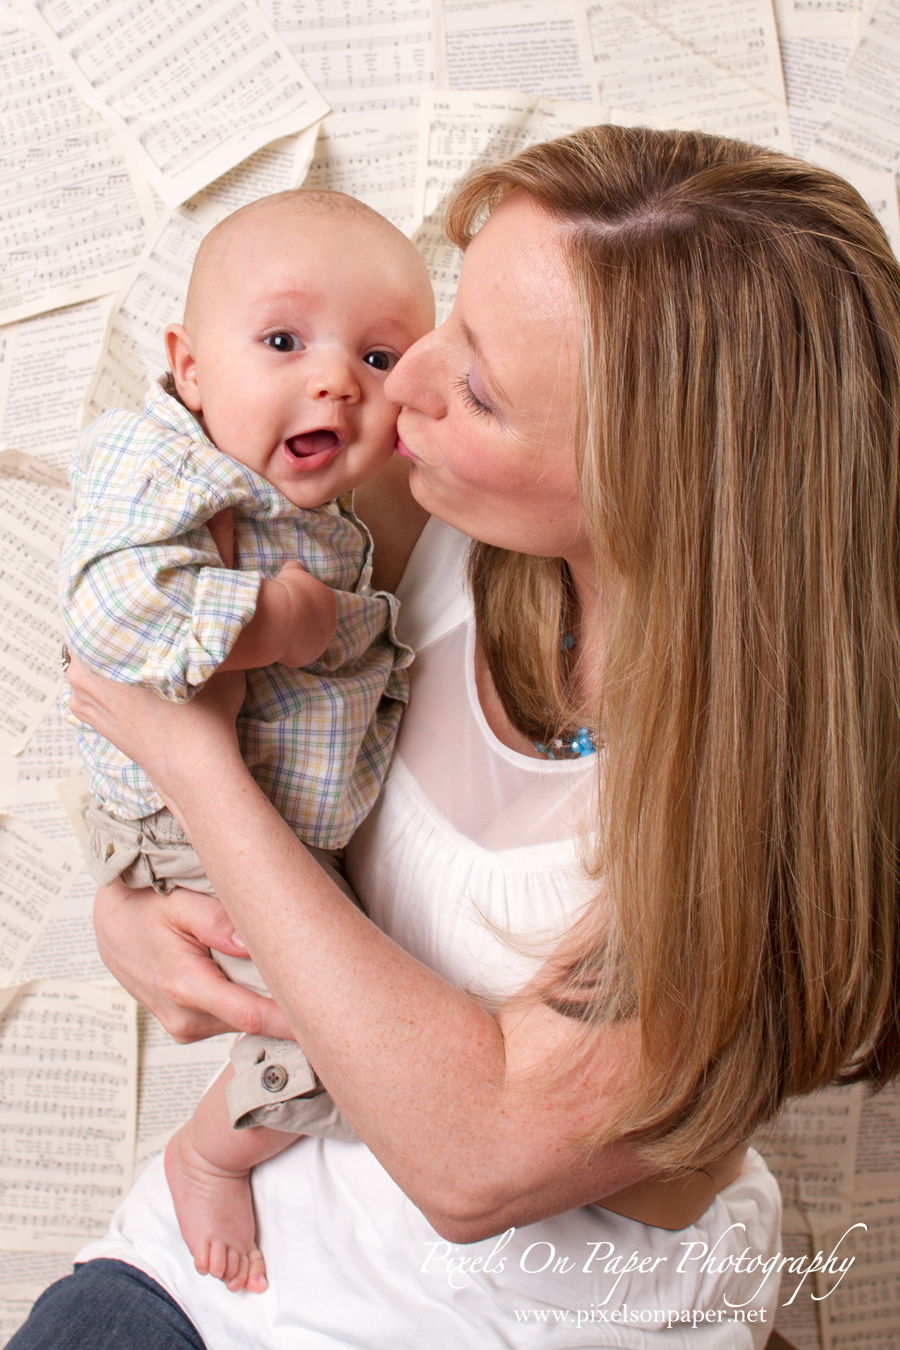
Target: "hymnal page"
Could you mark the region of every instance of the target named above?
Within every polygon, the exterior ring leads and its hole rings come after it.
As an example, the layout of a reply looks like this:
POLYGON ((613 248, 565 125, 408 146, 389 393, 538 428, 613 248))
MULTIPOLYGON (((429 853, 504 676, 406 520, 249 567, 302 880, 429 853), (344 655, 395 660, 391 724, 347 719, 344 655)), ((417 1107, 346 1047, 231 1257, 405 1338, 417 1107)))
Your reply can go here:
POLYGON ((87 871, 81 871, 29 957, 21 973, 21 979, 77 979, 100 985, 116 984, 114 978, 104 964, 98 953, 92 917, 97 884, 87 871))
POLYGON ((310 131, 298 137, 283 138, 255 154, 178 209, 166 214, 124 289, 114 302, 101 355, 86 394, 82 424, 86 425, 109 408, 142 409, 146 387, 168 367, 162 338, 166 324, 182 320, 193 260, 202 238, 216 223, 236 209, 266 195, 295 187, 305 174, 315 146, 315 136, 310 131))
POLYGON ((96 883, 83 866, 83 845, 65 808, 60 790, 74 780, 57 781, 51 777, 21 781, 14 787, 5 791, 0 799, 0 809, 11 812, 40 836, 44 842, 53 841, 63 846, 75 860, 77 874, 28 956, 17 978, 23 981, 38 979, 79 979, 98 984, 115 984, 114 978, 101 961, 97 948, 92 919, 96 883))
POLYGON ((835 1225, 849 1221, 861 1103, 861 1090, 857 1088, 831 1088, 788 1102, 774 1122, 760 1131, 752 1143, 764 1155, 781 1188, 784 1210, 782 1229, 788 1233, 808 1233, 818 1240, 821 1234, 835 1225))
POLYGON ((699 0, 644 0, 640 3, 572 0, 595 102, 671 118, 701 130, 744 139, 790 152, 791 142, 771 0, 719 0, 712 4, 699 0))
POLYGON ((328 106, 253 0, 209 0, 188 5, 181 0, 156 0, 152 7, 140 0, 31 0, 52 55, 64 66, 83 98, 103 116, 168 207, 175 207, 269 142, 309 127, 328 112, 328 106))
POLYGON ((344 192, 366 203, 406 233, 410 233, 413 223, 413 206, 418 144, 418 113, 413 107, 350 115, 334 114, 321 124, 316 150, 303 186, 344 192))
POLYGON ((0 985, 7 987, 16 983, 27 959, 82 868, 82 858, 67 847, 42 835, 22 820, 10 815, 0 815, 0 985))
POLYGON ((69 485, 68 473, 62 467, 56 467, 25 452, 12 450, 0 450, 0 476, 7 476, 13 479, 17 478, 42 485, 66 489, 69 485))
POLYGON ((827 1233, 821 1245, 826 1257, 835 1252, 830 1270, 815 1273, 815 1292, 820 1320, 823 1350, 894 1350, 900 1341, 900 1202, 887 1197, 872 1196, 854 1202, 849 1221, 827 1233))
POLYGON ((69 492, 0 474, 0 606, 5 617, 0 642, 0 748, 11 754, 20 754, 57 697, 60 685, 60 657, 62 637, 57 598, 57 562, 70 511, 69 492))
POLYGON ((260 0, 261 7, 317 87, 337 113, 358 113, 417 106, 421 93, 435 85, 435 15, 441 0, 344 0, 339 6, 324 0, 260 0))
POLYGON ((58 306, 72 304, 116 290, 145 246, 147 219, 153 220, 150 198, 140 199, 123 150, 100 115, 79 98, 68 76, 54 62, 40 38, 24 28, 3 26, 0 18, 0 292, 0 323, 6 324, 58 306))
POLYGON ((829 117, 831 108, 839 94, 853 43, 846 39, 782 38, 780 43, 789 117, 795 155, 804 156, 829 117))
POLYGON ((90 781, 87 772, 76 775, 45 786, 50 786, 54 789, 58 802, 62 806, 69 824, 82 851, 86 850, 89 832, 85 817, 86 811, 91 801, 90 781))
POLYGON ((135 1162, 136 1171, 140 1171, 166 1144, 171 1136, 190 1116, 204 1091, 226 1062, 235 1037, 235 1033, 226 1033, 187 1045, 177 1044, 165 1031, 157 1019, 144 1009, 139 1008, 139 1061, 137 1139, 135 1162))
POLYGON ((582 61, 573 17, 567 6, 552 0, 444 0, 444 44, 443 63, 439 62, 439 87, 464 90, 514 88, 550 97, 589 102, 592 90, 582 61))
POLYGON ((780 39, 806 38, 823 39, 833 38, 852 42, 857 38, 860 24, 864 16, 865 0, 774 0, 774 10, 780 39))
POLYGON ((860 166, 869 171, 898 173, 900 163, 900 0, 879 0, 862 32, 860 41, 850 60, 840 94, 825 125, 810 149, 809 157, 841 172, 849 172, 844 166, 860 166))
POLYGON ((57 699, 53 700, 45 716, 38 724, 26 747, 15 760, 18 784, 35 783, 50 779, 68 778, 77 774, 82 768, 74 727, 63 718, 57 699))
POLYGON ((12 997, 0 1025, 0 1195, 0 1247, 8 1250, 73 1251, 90 1238, 101 1235, 132 1182, 135 1125, 136 1021, 134 1001, 122 989, 102 989, 70 981, 47 981, 4 992, 12 997))
POLYGON ((863 1098, 857 1142, 855 1166, 855 1187, 858 1194, 869 1192, 900 1202, 900 1079, 896 1079, 877 1094, 863 1098))
POLYGON ((39 781, 24 781, 16 783, 12 788, 0 792, 0 812, 14 815, 45 837, 63 845, 77 856, 79 871, 83 865, 83 849, 73 822, 63 800, 60 789, 77 780, 64 780, 58 783, 50 778, 39 781))
POLYGON ((109 296, 0 328, 0 447, 35 456, 48 466, 62 471, 62 485, 68 484, 68 468, 78 439, 83 398, 101 352, 110 308, 109 296))

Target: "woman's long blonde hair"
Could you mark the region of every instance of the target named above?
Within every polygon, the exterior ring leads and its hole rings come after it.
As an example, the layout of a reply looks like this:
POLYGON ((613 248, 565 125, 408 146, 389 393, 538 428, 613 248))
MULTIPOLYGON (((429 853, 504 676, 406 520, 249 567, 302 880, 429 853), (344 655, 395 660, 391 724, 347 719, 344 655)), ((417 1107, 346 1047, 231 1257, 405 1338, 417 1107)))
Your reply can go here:
MULTIPOLYGON (((580 302, 583 348, 577 425, 581 493, 600 568, 610 584, 602 699, 594 720, 606 745, 597 846, 591 864, 607 898, 572 942, 546 1000, 584 1022, 586 1055, 604 1023, 640 1011, 641 1082, 615 1119, 602 1122, 590 1140, 630 1137, 664 1168, 716 1158, 773 1115, 784 1099, 837 1081, 883 1083, 900 1069, 900 941, 898 911, 900 795, 900 271, 881 227, 853 188, 825 170, 753 146, 699 134, 604 126, 535 147, 467 179, 448 208, 447 233, 462 248, 501 197, 518 187, 558 222, 580 302)), ((481 634, 497 687, 513 723, 538 736, 569 721, 558 644, 571 594, 564 564, 478 545, 471 565, 481 634)))

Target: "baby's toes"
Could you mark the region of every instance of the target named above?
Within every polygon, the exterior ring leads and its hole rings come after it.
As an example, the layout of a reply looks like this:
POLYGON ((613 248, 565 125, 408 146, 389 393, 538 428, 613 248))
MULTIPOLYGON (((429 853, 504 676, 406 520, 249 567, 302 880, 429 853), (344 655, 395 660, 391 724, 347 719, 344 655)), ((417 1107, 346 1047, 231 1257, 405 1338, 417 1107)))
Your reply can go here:
POLYGON ((246 1284, 247 1291, 262 1293, 268 1288, 264 1258, 255 1242, 249 1253, 249 1271, 246 1284))
POLYGON ((213 1239, 208 1243, 207 1272, 215 1278, 227 1281, 231 1250, 222 1239, 213 1239))
POLYGON ((236 1292, 242 1290, 246 1285, 249 1268, 249 1260, 247 1254, 229 1247, 227 1267, 223 1278, 230 1292, 236 1292))
POLYGON ((205 1275, 210 1273, 210 1243, 206 1241, 199 1242, 194 1253, 194 1265, 198 1273, 205 1275))

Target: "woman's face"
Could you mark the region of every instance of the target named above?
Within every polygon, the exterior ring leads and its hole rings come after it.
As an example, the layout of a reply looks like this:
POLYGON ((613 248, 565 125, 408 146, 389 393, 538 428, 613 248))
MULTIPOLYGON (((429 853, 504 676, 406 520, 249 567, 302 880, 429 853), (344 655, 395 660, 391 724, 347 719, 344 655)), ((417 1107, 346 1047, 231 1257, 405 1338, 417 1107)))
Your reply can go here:
POLYGON ((518 552, 572 558, 588 550, 583 515, 577 491, 573 423, 579 356, 579 324, 573 283, 559 244, 559 227, 518 189, 498 206, 466 251, 454 309, 446 323, 411 346, 384 385, 388 397, 403 404, 398 423, 398 451, 412 461, 410 484, 415 497, 430 512, 474 538, 518 552))

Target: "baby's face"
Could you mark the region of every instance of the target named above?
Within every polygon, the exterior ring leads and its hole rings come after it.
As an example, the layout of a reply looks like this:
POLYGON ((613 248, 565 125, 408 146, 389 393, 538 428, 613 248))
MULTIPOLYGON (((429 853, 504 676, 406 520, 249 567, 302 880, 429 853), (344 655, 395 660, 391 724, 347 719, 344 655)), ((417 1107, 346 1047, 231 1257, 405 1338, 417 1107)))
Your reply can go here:
POLYGON ((386 462, 395 448, 397 407, 384 398, 384 379, 406 349, 433 326, 433 298, 422 265, 403 237, 364 217, 274 206, 246 216, 210 254, 200 286, 194 286, 185 326, 167 329, 167 347, 179 395, 199 417, 210 439, 221 450, 261 475, 298 507, 314 508, 356 487, 386 462))

